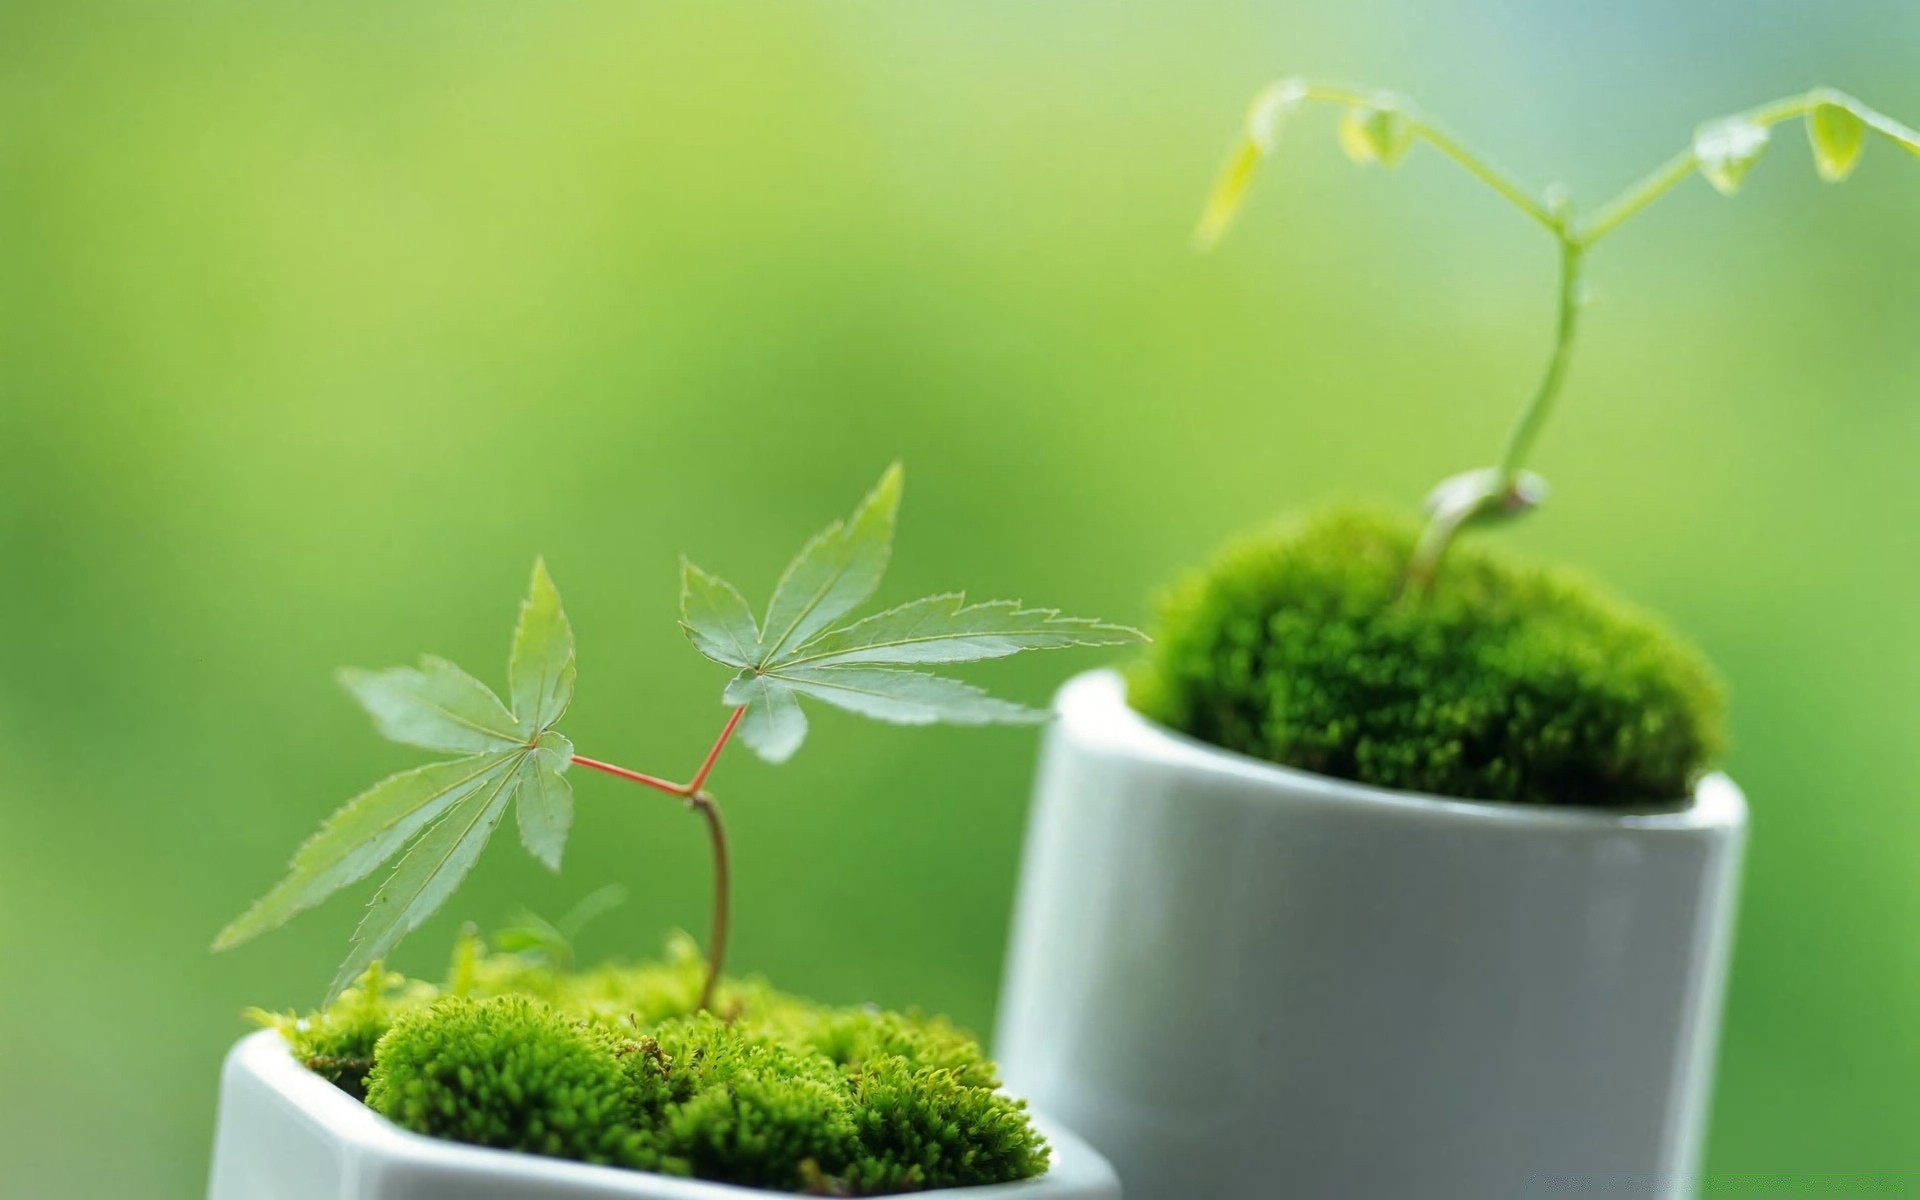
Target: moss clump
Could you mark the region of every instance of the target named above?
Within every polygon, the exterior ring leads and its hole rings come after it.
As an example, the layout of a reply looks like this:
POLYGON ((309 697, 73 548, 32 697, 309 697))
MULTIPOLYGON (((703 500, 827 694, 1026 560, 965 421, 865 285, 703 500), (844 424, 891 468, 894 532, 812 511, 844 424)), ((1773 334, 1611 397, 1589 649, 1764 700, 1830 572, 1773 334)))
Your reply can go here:
POLYGON ((625 1045, 608 1031, 564 1015, 540 1001, 509 994, 483 1000, 449 997, 401 1016, 378 1043, 366 1096, 367 1105, 408 1129, 439 1138, 606 1165, 653 1167, 657 1161, 645 1136, 632 1122, 633 1104, 622 1063, 625 1045))
POLYGON ((1231 546, 1211 567, 1176 587, 1163 601, 1151 656, 1129 673, 1129 700, 1141 713, 1201 740, 1277 763, 1383 787, 1465 798, 1540 804, 1647 807, 1679 804, 1722 747, 1725 700, 1705 659, 1663 626, 1571 573, 1527 564, 1474 545, 1455 545, 1431 590, 1406 595, 1401 580, 1419 531, 1413 523, 1365 510, 1329 509, 1231 546))
POLYGON ((430 1002, 438 993, 431 985, 411 981, 376 966, 353 987, 345 990, 330 1008, 307 1016, 251 1010, 248 1015, 259 1023, 279 1030, 303 1065, 360 1100, 365 1098, 367 1077, 374 1064, 376 1045, 399 1014, 430 1002))
POLYGON ((466 938, 442 989, 376 974, 323 1013, 269 1019, 300 1047, 322 1030, 340 1031, 326 1048, 370 1049, 364 1096, 370 1107, 415 1132, 474 1144, 773 1189, 840 1195, 864 1195, 1013 1181, 1044 1172, 1049 1154, 1020 1101, 1000 1094, 997 1074, 973 1038, 939 1018, 814 1004, 752 979, 725 981, 712 1014, 693 1011, 705 968, 686 942, 662 962, 563 973, 512 955, 489 954, 477 939, 466 938))

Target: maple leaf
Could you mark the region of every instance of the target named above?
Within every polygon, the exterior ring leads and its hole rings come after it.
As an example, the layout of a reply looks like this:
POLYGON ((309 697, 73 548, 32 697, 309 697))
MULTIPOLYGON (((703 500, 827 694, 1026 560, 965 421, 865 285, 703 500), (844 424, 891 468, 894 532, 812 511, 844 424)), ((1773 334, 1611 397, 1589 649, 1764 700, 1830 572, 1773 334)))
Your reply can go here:
POLYGON ((1145 640, 1136 629, 1003 600, 968 605, 960 592, 930 596, 844 624, 837 623, 873 596, 889 563, 902 488, 902 470, 894 463, 847 520, 834 523, 808 541, 782 574, 763 618, 757 620, 738 588, 682 559, 682 628, 704 656, 739 671, 724 692, 725 703, 747 709, 738 733, 762 758, 777 763, 790 757, 804 741, 809 726, 799 699, 804 696, 871 718, 902 724, 1032 723, 1046 719, 1045 712, 990 696, 974 685, 919 669, 924 666, 1003 658, 1027 650, 1120 644, 1145 640))
POLYGON ((436 911, 468 873, 510 806, 515 807, 522 843, 539 861, 558 871, 573 813, 572 791, 563 774, 572 762, 572 744, 553 729, 571 703, 576 675, 574 637, 544 562, 535 562, 529 596, 521 607, 509 664, 511 710, 491 689, 446 660, 424 656, 417 667, 341 672, 341 682, 368 711, 382 735, 406 745, 463 755, 389 776, 344 804, 296 853, 287 876, 217 936, 214 950, 229 949, 278 926, 367 875, 405 848, 393 871, 376 893, 329 991, 327 1003, 436 911))

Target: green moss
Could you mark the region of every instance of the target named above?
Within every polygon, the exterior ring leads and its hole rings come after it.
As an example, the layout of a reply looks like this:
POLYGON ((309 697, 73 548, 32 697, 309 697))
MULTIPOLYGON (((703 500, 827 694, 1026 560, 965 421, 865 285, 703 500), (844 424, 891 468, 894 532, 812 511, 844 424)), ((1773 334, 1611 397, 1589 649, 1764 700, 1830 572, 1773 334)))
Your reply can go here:
POLYGON ((366 1097, 367 1105, 405 1127, 431 1136, 492 1147, 608 1165, 652 1168, 658 1161, 649 1140, 633 1121, 634 1106, 621 1060, 630 1045, 607 1030, 524 996, 509 995, 480 1000, 454 996, 402 1015, 378 1043, 366 1097))
POLYGON ((402 1126, 428 1135, 507 1149, 789 1191, 853 1196, 1005 1182, 1043 1173, 1049 1154, 1020 1101, 1001 1095, 996 1071, 973 1038, 940 1018, 820 1005, 778 992, 759 979, 724 981, 714 1013, 694 1012, 705 966, 684 940, 661 962, 564 973, 513 955, 489 954, 477 938, 463 938, 444 989, 377 975, 322 1013, 273 1020, 291 1039, 333 1030, 324 1046, 369 1051, 366 1103, 402 1126))
POLYGON ((355 986, 346 990, 329 1010, 304 1016, 249 1010, 248 1017, 281 1033, 303 1065, 360 1100, 365 1098, 367 1076, 374 1064, 376 1044, 399 1015, 430 1003, 438 993, 430 985, 410 981, 375 967, 355 986))
POLYGON ((821 1177, 841 1176, 860 1148, 853 1119, 855 1104, 845 1075, 827 1058, 778 1039, 757 1023, 727 1022, 705 1013, 664 1022, 654 1033, 660 1052, 634 1058, 637 1092, 651 1101, 644 1115, 660 1149, 694 1176, 797 1192, 821 1177))
POLYGON ((1129 673, 1129 700, 1143 714, 1209 743, 1270 761, 1374 785, 1465 798, 1543 804, 1648 807, 1680 803, 1723 747, 1724 702, 1720 685, 1702 656, 1656 621, 1567 571, 1531 565, 1471 543, 1455 545, 1431 590, 1405 595, 1400 580, 1419 530, 1410 522, 1364 510, 1329 509, 1231 546, 1209 569, 1181 583, 1164 599, 1150 657, 1129 673))

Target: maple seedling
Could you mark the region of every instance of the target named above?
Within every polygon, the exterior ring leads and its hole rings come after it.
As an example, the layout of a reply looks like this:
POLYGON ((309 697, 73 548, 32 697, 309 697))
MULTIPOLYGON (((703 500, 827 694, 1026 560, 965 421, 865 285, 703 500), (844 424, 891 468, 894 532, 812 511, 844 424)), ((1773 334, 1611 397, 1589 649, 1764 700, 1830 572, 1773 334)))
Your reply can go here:
POLYGON ((1288 77, 1261 91, 1250 105, 1243 126, 1194 232, 1200 247, 1213 247, 1230 227, 1260 162, 1274 151, 1282 124, 1306 103, 1322 104, 1342 110, 1337 139, 1353 162, 1394 167, 1422 140, 1455 162, 1549 232, 1558 246, 1560 271, 1554 344, 1542 377, 1508 434, 1496 466, 1457 474, 1438 485, 1427 498, 1428 521, 1408 567, 1407 583, 1421 589, 1430 583, 1453 536, 1470 525, 1509 519, 1536 508, 1546 498, 1545 482, 1524 467, 1562 389, 1580 312, 1587 300, 1582 280, 1586 254, 1595 244, 1672 189, 1697 174, 1723 195, 1734 196, 1768 147, 1776 125, 1803 120, 1818 176, 1829 184, 1846 180, 1859 162, 1870 134, 1920 156, 1920 133, 1844 93, 1825 86, 1699 125, 1687 147, 1582 219, 1567 192, 1557 185, 1536 193, 1401 96, 1337 84, 1288 77))
POLYGON ((388 738, 407 745, 461 756, 391 775, 346 803, 296 853, 285 878, 217 936, 213 949, 227 950, 283 923, 401 855, 375 895, 329 988, 328 1004, 442 906, 465 877, 512 805, 525 849, 557 872, 574 814, 569 766, 585 767, 677 797, 706 820, 714 859, 714 898, 702 1008, 709 1007, 726 956, 731 886, 727 837, 719 804, 706 785, 734 735, 770 763, 790 759, 809 732, 802 697, 878 720, 903 724, 1035 723, 1047 713, 990 696, 980 688, 921 667, 1002 658, 1027 650, 1122 644, 1144 639, 1135 629, 1003 600, 968 605, 962 593, 935 594, 858 620, 842 620, 874 594, 889 563, 902 489, 902 470, 895 463, 845 522, 836 522, 808 541, 781 575, 764 615, 757 619, 736 587, 682 559, 682 629, 699 652, 735 672, 722 697, 732 712, 691 777, 684 783, 585 757, 556 728, 575 694, 575 638, 545 563, 537 561, 513 638, 507 700, 445 659, 424 656, 416 667, 342 671, 340 679, 388 738))

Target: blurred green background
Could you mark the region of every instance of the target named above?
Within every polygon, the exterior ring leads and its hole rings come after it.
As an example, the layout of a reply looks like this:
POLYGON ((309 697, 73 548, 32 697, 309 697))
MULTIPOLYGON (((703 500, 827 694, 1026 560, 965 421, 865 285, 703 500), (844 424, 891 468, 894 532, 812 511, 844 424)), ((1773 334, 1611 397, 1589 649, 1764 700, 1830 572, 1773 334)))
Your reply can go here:
MULTIPOLYGON (((1224 253, 1196 258, 1185 238, 1245 100, 1273 75, 1302 70, 1406 90, 1530 180, 1563 179, 1591 204, 1680 147, 1695 121, 1826 81, 1920 121, 1920 8, 1906 3, 1354 3, 699 4, 0 5, 0 1067, 0 1191, 15 1197, 192 1196, 203 1184, 219 1061, 245 1006, 312 1003, 337 962, 360 901, 341 899, 237 954, 204 948, 336 802, 418 756, 377 739, 328 673, 441 652, 497 683, 530 559, 545 553, 568 600, 584 663, 569 730, 583 752, 674 775, 690 767, 719 721, 722 677, 674 629, 678 551, 764 595, 785 557, 899 455, 910 471, 891 600, 956 585, 1138 621, 1155 586, 1237 529, 1331 492, 1414 500, 1438 477, 1487 460, 1546 352, 1552 243, 1430 151, 1388 176, 1344 163, 1327 113, 1301 119, 1224 253)), ((1514 540, 1589 567, 1694 634, 1729 676, 1755 829, 1709 1158, 1712 1176, 1920 1174, 1920 883, 1920 622, 1915 610, 1920 430, 1920 163, 1877 142, 1848 186, 1822 187, 1791 127, 1735 202, 1694 181, 1605 246, 1566 405, 1537 459, 1558 495, 1514 540)), ((737 964, 824 999, 925 1005, 989 1029, 1034 745, 1031 730, 887 730, 828 712, 787 769, 731 755, 715 782, 731 806, 739 868, 737 964)), ((702 927, 708 873, 698 823, 660 797, 589 776, 565 876, 547 876, 506 838, 397 965, 436 972, 459 920, 498 924, 522 901, 548 913, 613 880, 634 898, 588 936, 588 955, 653 951, 671 926, 702 927)), ((1033 700, 1098 653, 1005 664, 978 678, 1033 700)))

